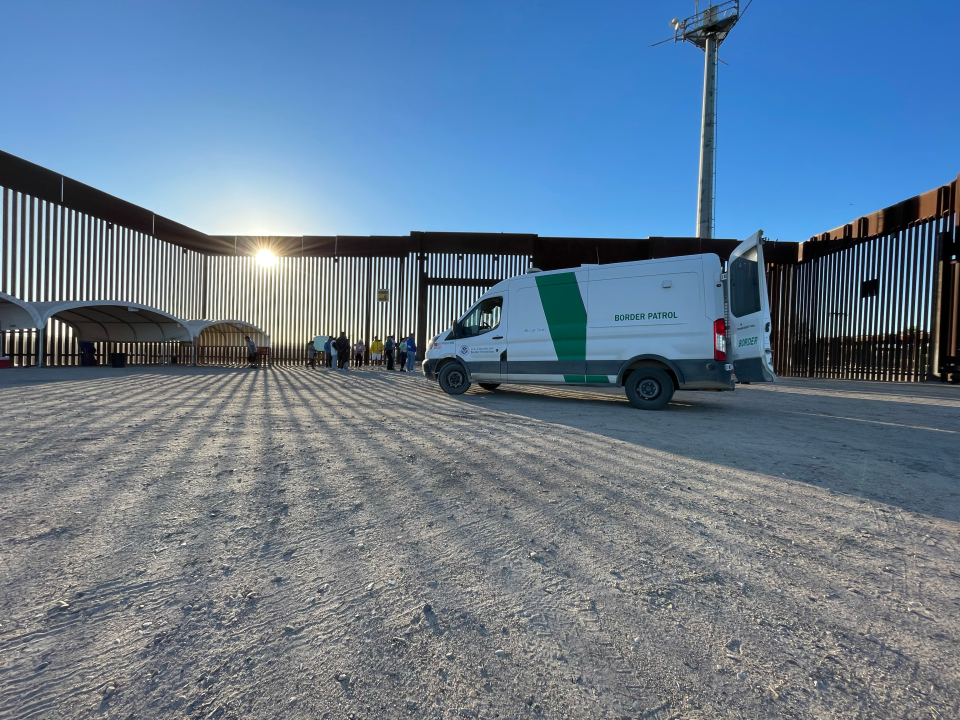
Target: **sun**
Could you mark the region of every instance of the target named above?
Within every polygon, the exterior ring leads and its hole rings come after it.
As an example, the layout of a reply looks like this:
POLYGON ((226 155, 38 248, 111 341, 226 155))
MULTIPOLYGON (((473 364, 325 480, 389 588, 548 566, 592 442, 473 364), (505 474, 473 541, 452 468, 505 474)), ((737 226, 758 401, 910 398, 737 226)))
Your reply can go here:
POLYGON ((271 267, 277 263, 278 257, 270 250, 265 248, 258 251, 256 255, 256 263, 264 267, 271 267))

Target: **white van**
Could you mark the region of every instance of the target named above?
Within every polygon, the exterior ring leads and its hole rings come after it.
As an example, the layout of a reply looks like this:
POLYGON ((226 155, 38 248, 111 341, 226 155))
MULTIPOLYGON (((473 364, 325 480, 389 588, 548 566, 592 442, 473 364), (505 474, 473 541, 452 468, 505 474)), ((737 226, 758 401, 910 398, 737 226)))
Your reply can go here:
POLYGON ((622 386, 634 407, 655 410, 667 406, 675 390, 733 390, 732 370, 741 382, 775 382, 770 343, 770 321, 762 249, 762 231, 757 232, 733 251, 726 275, 715 253, 542 272, 533 270, 495 285, 449 329, 430 341, 423 365, 424 374, 452 395, 464 393, 473 381, 486 390, 494 390, 502 383, 523 383, 622 386))

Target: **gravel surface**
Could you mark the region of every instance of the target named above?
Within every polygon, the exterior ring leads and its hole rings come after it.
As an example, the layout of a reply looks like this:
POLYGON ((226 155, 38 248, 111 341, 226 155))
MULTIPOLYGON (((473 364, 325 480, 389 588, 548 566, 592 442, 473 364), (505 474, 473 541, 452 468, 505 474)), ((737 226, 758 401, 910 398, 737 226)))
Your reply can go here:
POLYGON ((420 376, 376 371, 76 368, 0 372, 4 416, 0 432, 0 717, 7 718, 768 718, 957 718, 960 709, 960 387, 792 380, 725 393, 678 393, 667 411, 635 411, 618 391, 507 386, 451 398, 420 376))

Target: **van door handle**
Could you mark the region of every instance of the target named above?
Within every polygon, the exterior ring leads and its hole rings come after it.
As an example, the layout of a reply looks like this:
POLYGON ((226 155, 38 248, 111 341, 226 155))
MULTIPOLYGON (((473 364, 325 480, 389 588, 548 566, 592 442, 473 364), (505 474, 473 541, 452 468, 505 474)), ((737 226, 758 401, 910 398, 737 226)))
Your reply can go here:
POLYGON ((503 336, 495 336, 491 339, 503 339, 503 336))

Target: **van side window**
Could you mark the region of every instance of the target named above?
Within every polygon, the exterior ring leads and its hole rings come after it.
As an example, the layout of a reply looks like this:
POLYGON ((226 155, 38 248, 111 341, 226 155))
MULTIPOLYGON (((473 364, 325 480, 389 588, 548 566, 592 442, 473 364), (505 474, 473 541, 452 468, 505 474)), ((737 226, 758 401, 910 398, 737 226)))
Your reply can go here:
POLYGON ((503 297, 492 297, 484 300, 468 312, 457 325, 457 337, 462 338, 478 336, 496 329, 500 325, 503 301, 503 297))
POLYGON ((758 265, 756 248, 754 247, 733 261, 731 265, 729 274, 730 282, 730 305, 732 314, 736 317, 741 317, 761 311, 760 285, 759 276, 760 269, 758 265))

